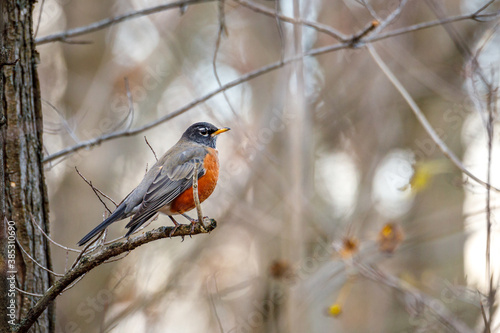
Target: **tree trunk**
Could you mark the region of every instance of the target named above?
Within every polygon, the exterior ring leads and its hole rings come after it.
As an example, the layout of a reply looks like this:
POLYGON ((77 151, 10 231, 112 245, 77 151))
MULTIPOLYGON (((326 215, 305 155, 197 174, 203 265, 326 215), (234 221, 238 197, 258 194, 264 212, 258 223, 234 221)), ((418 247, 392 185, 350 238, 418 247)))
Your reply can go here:
MULTIPOLYGON (((0 261, 2 276, 0 290, 3 305, 0 310, 0 332, 10 332, 13 323, 17 324, 35 302, 38 297, 16 291, 14 286, 29 293, 42 295, 52 283, 52 276, 34 263, 22 250, 20 246, 43 267, 51 268, 49 245, 37 227, 35 222, 48 233, 48 201, 44 178, 42 159, 42 118, 37 67, 38 54, 35 49, 33 34, 33 0, 0 0, 0 30, 2 34, 0 41, 0 184, 0 240, 1 244, 0 261)), ((32 327, 31 332, 54 332, 54 310, 52 306, 38 318, 37 324, 32 327)))

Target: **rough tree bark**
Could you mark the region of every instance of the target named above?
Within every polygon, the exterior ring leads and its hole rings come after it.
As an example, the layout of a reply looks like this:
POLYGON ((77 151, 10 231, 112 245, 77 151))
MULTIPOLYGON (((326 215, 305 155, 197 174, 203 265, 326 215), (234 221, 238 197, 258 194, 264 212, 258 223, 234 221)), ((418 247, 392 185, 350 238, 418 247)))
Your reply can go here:
MULTIPOLYGON (((1 244, 0 260, 2 279, 0 290, 1 304, 7 304, 0 309, 0 332, 9 332, 12 328, 11 323, 19 321, 36 301, 36 297, 18 292, 11 293, 13 286, 5 282, 7 277, 15 276, 15 287, 33 294, 41 294, 50 287, 52 277, 28 258, 13 239, 16 238, 20 245, 43 266, 51 268, 49 246, 33 222, 33 219, 48 232, 48 201, 44 178, 42 159, 42 119, 39 83, 37 73, 37 65, 38 55, 35 49, 33 34, 33 23, 32 19, 34 0, 0 0, 0 30, 2 34, 0 41, 0 186, 0 240, 1 244), (9 323, 11 319, 8 306, 11 302, 15 302, 15 319, 9 323), (8 238, 10 232, 14 232, 15 225, 15 237, 8 238), (11 261, 15 253, 15 260, 11 261)), ((30 332, 53 332, 55 327, 53 305, 39 317, 36 324, 31 328, 30 332)))

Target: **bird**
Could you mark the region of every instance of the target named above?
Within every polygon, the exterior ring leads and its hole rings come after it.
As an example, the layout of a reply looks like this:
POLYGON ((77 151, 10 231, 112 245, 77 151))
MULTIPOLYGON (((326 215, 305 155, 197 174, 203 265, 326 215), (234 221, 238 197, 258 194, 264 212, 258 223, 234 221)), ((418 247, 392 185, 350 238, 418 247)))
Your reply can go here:
POLYGON ((175 225, 174 232, 179 225, 173 216, 180 214, 191 221, 193 230, 195 221, 184 213, 196 207, 193 194, 193 177, 196 168, 198 175, 198 192, 200 203, 209 197, 216 187, 219 171, 218 151, 216 149, 216 141, 219 134, 229 131, 228 127, 218 128, 212 124, 205 122, 198 122, 188 127, 177 143, 173 146, 151 167, 137 187, 128 194, 121 202, 110 216, 92 230, 77 243, 80 246, 84 245, 111 224, 129 217, 132 217, 126 226, 129 230, 124 237, 128 237, 158 212, 168 215, 175 225))

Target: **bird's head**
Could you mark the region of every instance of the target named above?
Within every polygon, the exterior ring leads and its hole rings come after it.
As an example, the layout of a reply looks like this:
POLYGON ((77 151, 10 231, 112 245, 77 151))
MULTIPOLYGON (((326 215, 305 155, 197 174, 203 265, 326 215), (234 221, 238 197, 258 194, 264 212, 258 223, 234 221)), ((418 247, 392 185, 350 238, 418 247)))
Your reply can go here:
POLYGON ((182 138, 191 141, 195 142, 208 147, 215 148, 216 146, 216 140, 218 135, 225 132, 231 129, 227 127, 219 128, 209 123, 205 122, 200 122, 192 125, 183 133, 182 138))

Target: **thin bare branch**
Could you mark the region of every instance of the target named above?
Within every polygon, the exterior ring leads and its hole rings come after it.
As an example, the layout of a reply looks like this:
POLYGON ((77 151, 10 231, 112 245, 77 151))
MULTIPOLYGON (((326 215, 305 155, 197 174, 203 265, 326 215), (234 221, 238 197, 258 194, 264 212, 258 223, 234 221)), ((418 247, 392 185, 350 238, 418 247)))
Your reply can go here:
POLYGON ((358 3, 365 7, 373 18, 378 21, 381 21, 382 19, 377 13, 374 9, 372 5, 365 0, 356 0, 358 3))
POLYGON ((316 30, 319 32, 329 35, 339 41, 344 42, 350 38, 348 36, 343 34, 330 26, 319 23, 301 19, 297 19, 283 15, 276 11, 271 10, 267 7, 248 0, 232 0, 237 3, 250 9, 258 13, 277 18, 284 22, 295 24, 299 24, 307 26, 316 30))
POLYGON ((76 28, 50 35, 38 38, 35 41, 37 45, 45 44, 51 42, 62 41, 66 42, 70 38, 87 34, 104 29, 127 20, 149 15, 163 11, 176 8, 180 8, 187 5, 204 3, 216 1, 217 0, 183 0, 179 1, 173 2, 131 12, 111 18, 104 19, 86 26, 76 28))
POLYGON ((400 15, 408 0, 401 0, 399 6, 389 14, 386 18, 386 19, 380 21, 380 25, 377 27, 376 31, 377 33, 383 30, 384 29, 393 22, 400 15))
POLYGON ((93 186, 92 182, 86 179, 86 177, 82 175, 75 165, 75 169, 79 176, 89 185, 96 195, 101 202, 109 213, 111 214, 112 212, 107 206, 100 196, 99 195, 99 194, 103 196, 107 199, 111 201, 115 206, 116 207, 118 206, 116 202, 110 197, 97 188, 93 186))
POLYGON ((156 153, 148 141, 146 136, 144 136, 145 141, 148 146, 152 152, 154 156, 156 161, 158 161, 158 159, 156 153))
POLYGON ((434 21, 425 22, 397 29, 381 34, 376 34, 364 40, 365 43, 370 43, 393 37, 411 32, 415 32, 421 30, 444 25, 447 24, 467 20, 492 19, 497 17, 500 15, 500 11, 497 11, 489 13, 480 13, 476 11, 475 13, 454 16, 443 19, 434 20, 434 21))
POLYGON ((460 160, 448 147, 441 139, 418 106, 411 96, 383 61, 375 50, 372 45, 366 45, 372 57, 384 74, 398 91, 408 104, 422 126, 437 146, 446 157, 459 169, 466 175, 483 186, 490 187, 500 193, 500 189, 492 186, 489 183, 482 180, 470 172, 466 168, 460 160))
MULTIPOLYGON (((474 74, 478 75, 482 80, 487 90, 486 95, 485 107, 481 101, 479 111, 483 119, 486 118, 486 124, 485 125, 487 137, 487 182, 490 183, 491 179, 492 165, 494 133, 494 124, 497 116, 498 86, 493 83, 498 81, 493 70, 491 77, 487 79, 478 60, 479 54, 483 49, 484 45, 478 49, 477 54, 472 57, 471 61, 473 69, 473 75, 471 79, 474 82, 474 74), (486 112, 486 117, 482 115, 486 112)), ((486 186, 486 239, 485 260, 486 264, 485 271, 485 276, 488 286, 488 320, 485 321, 485 329, 491 332, 491 325, 493 321, 494 309, 494 302, 496 290, 493 286, 493 277, 491 269, 491 257, 492 233, 491 235, 492 223, 491 196, 491 186, 486 186)), ((482 99, 481 95, 478 90, 474 90, 478 97, 482 99)))
POLYGON ((86 40, 61 40, 61 44, 62 43, 73 45, 88 45, 93 43, 92 41, 86 40))
POLYGON ((211 276, 213 278, 215 289, 218 296, 219 292, 217 284, 216 274, 215 273, 212 275, 207 277, 206 280, 206 289, 212 308, 212 310, 215 315, 219 329, 221 333, 224 333, 224 329, 219 315, 217 311, 216 305, 214 299, 213 293, 209 291, 209 280, 211 276))
MULTIPOLYGON (((218 5, 219 27, 215 45, 214 56, 213 54, 212 64, 214 75, 220 88, 222 85, 220 78, 218 74, 217 65, 217 58, 219 51, 222 37, 225 33, 226 37, 228 33, 227 27, 225 23, 225 13, 224 8, 225 0, 221 0, 218 5)), ((225 91, 222 91, 224 98, 230 109, 233 114, 237 118, 237 114, 230 101, 225 91)))
POLYGON ((285 58, 285 41, 284 37, 283 28, 281 24, 281 20, 279 16, 281 12, 281 8, 280 1, 276 1, 275 4, 275 17, 277 28, 279 34, 280 46, 280 60, 283 62, 285 58))
POLYGON ((407 296, 409 296, 419 303, 425 305, 437 318, 445 326, 452 329, 457 332, 462 333, 472 333, 473 331, 455 315, 449 311, 447 307, 438 300, 411 286, 398 278, 394 276, 362 263, 354 262, 360 274, 364 277, 379 283, 383 284, 400 292, 407 296))
POLYGON ((487 181, 488 185, 486 187, 486 224, 487 228, 486 251, 486 273, 487 281, 489 281, 491 277, 491 229, 492 225, 491 216, 491 191, 490 187, 491 179, 492 151, 493 147, 494 129, 494 122, 493 120, 494 108, 493 104, 496 104, 496 98, 494 98, 494 92, 490 90, 487 97, 488 100, 487 105, 488 114, 487 135, 487 181))
POLYGON ((16 288, 14 289, 23 294, 25 294, 30 296, 39 297, 43 297, 43 295, 39 294, 31 293, 23 290, 17 287, 13 287, 16 288))
POLYGON ((350 47, 360 47, 366 44, 366 45, 385 39, 404 34, 434 27, 442 26, 444 24, 480 18, 488 18, 492 19, 500 16, 500 10, 498 11, 484 14, 475 12, 471 14, 461 15, 439 20, 421 23, 399 29, 397 29, 384 33, 377 34, 372 34, 360 40, 359 39, 355 45, 352 41, 359 33, 355 34, 346 40, 350 42, 339 43, 313 49, 306 53, 304 56, 316 56, 336 51, 350 47))
POLYGON ((484 11, 485 10, 492 4, 496 1, 498 0, 490 0, 481 7, 476 11, 476 14, 478 14, 484 11))
POLYGON ((100 248, 105 242, 108 230, 107 231, 107 228, 100 232, 96 238, 95 238, 85 246, 80 254, 75 260, 72 265, 70 269, 72 269, 78 265, 80 261, 80 260, 83 256, 96 250, 100 248))
POLYGON ((199 197, 198 188, 198 173, 199 163, 197 162, 196 161, 193 176, 193 186, 192 184, 193 192, 193 196, 196 207, 198 219, 199 222, 203 224, 204 221, 199 197))
POLYGON ((124 77, 124 81, 126 92, 129 108, 129 110, 127 114, 123 120, 114 127, 113 131, 115 131, 119 129, 124 125, 122 124, 128 123, 125 127, 126 130, 130 129, 134 119, 135 110, 134 109, 133 100, 129 85, 128 77, 124 77))
POLYGON ((485 326, 485 333, 491 333, 490 326, 490 322, 487 318, 483 303, 484 302, 480 301, 480 306, 482 318, 485 326))
POLYGON ((351 45, 356 46, 360 40, 369 34, 369 33, 374 31, 380 24, 378 21, 374 20, 367 25, 362 30, 357 33, 353 35, 349 42, 350 42, 351 45))
POLYGON ((61 111, 57 108, 51 103, 49 101, 45 100, 42 99, 43 102, 50 106, 53 111, 55 111, 61 120, 62 123, 64 127, 68 133, 75 142, 76 143, 80 141, 75 132, 71 128, 68 123, 61 111))
POLYGON ((127 252, 125 253, 119 257, 112 259, 109 260, 107 261, 103 263, 106 264, 122 260, 123 259, 128 256, 131 252, 127 252))
POLYGON ((76 253, 80 253, 81 251, 76 249, 70 248, 60 244, 55 241, 48 235, 46 233, 41 227, 35 220, 33 216, 31 214, 32 223, 37 227, 47 240, 48 240, 55 245, 67 251, 76 252, 76 253))
POLYGON ((24 249, 22 245, 18 240, 16 237, 16 241, 19 247, 24 254, 34 263, 42 269, 55 276, 61 277, 65 275, 61 274, 60 274, 53 271, 44 266, 37 261, 24 249))
POLYGON ((71 289, 79 282, 84 278, 85 274, 81 276, 77 279, 71 284, 62 291, 61 293, 63 293, 71 289))
POLYGON ((40 4, 39 14, 38 16, 38 20, 34 34, 35 38, 37 36, 39 29, 39 28, 41 24, 41 20, 44 8, 45 2, 45 0, 42 0, 40 4))

